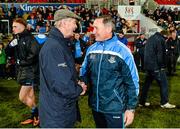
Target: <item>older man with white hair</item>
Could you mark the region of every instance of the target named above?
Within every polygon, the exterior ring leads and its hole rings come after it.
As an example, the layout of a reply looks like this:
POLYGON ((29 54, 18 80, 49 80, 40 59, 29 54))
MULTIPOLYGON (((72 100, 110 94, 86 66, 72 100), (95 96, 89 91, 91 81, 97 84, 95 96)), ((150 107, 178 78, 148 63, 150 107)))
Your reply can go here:
POLYGON ((69 38, 73 35, 77 27, 76 22, 81 18, 67 9, 62 9, 55 12, 54 18, 55 22, 55 26, 50 30, 49 35, 47 40, 43 46, 40 53, 40 108, 39 106, 40 126, 43 128, 69 128, 73 127, 75 122, 77 118, 77 107, 76 103, 79 95, 83 95, 88 87, 84 83, 77 80, 76 70, 73 57, 68 45, 70 42, 69 38))

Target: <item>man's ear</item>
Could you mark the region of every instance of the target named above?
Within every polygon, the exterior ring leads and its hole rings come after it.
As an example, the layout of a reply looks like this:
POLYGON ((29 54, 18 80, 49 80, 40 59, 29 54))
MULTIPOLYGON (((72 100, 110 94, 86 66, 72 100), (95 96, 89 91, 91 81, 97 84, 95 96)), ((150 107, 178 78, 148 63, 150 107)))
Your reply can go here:
POLYGON ((106 30, 108 33, 112 33, 112 27, 111 26, 107 26, 106 29, 106 30))

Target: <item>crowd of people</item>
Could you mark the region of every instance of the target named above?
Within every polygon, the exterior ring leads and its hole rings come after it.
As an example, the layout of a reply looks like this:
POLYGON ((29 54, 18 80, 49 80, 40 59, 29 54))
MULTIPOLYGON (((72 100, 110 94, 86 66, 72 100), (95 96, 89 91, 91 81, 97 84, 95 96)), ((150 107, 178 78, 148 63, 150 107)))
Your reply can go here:
MULTIPOLYGON (((39 7, 38 8, 34 7, 31 12, 24 12, 21 6, 18 7, 18 8, 13 5, 15 4, 11 4, 11 7, 8 9, 1 6, 0 9, 0 20, 2 19, 9 20, 9 26, 11 27, 13 19, 18 17, 27 20, 28 24, 28 29, 32 32, 38 32, 38 29, 41 27, 45 27, 47 32, 49 31, 51 27, 54 23, 53 16, 56 10, 58 10, 58 8, 53 8, 49 7, 45 8, 39 7)), ((84 7, 85 6, 76 6, 73 8, 72 8, 65 6, 61 6, 60 9, 63 8, 67 8, 71 10, 82 18, 82 19, 80 22, 81 31, 82 33, 91 32, 93 31, 92 24, 95 18, 101 15, 111 15, 115 20, 116 32, 120 31, 118 30, 122 30, 126 33, 135 33, 138 31, 133 29, 134 26, 131 26, 129 22, 128 22, 118 14, 118 11, 114 8, 113 7, 108 10, 109 9, 104 8, 98 9, 100 8, 93 8, 89 9, 84 7)), ((0 33, 6 33, 7 29, 1 29, 0 29, 2 32, 0 33)), ((0 27, 3 28, 6 23, 2 23, 1 21, 0 25, 2 25, 0 27)))
POLYGON ((48 2, 53 3, 58 3, 56 2, 65 3, 85 3, 85 0, 1 0, 0 2, 3 3, 7 3, 5 2, 10 3, 12 2, 13 4, 14 2, 19 3, 50 3, 48 2))
MULTIPOLYGON (((31 109, 31 117, 20 124, 32 124, 35 126, 39 125, 43 128, 58 128, 73 127, 75 122, 80 119, 80 114, 78 104, 78 97, 88 92, 89 98, 89 103, 96 126, 102 128, 122 128, 129 125, 133 122, 135 109, 138 103, 139 89, 139 81, 138 70, 147 73, 140 97, 139 106, 151 106, 147 100, 147 96, 149 88, 154 78, 160 87, 161 95, 160 106, 163 108, 174 108, 177 106, 169 103, 168 88, 168 83, 166 75, 166 64, 168 67, 168 74, 171 75, 176 72, 177 59, 180 53, 180 43, 177 37, 177 27, 170 28, 166 31, 157 32, 146 40, 144 33, 141 33, 135 41, 135 49, 133 54, 127 46, 128 41, 124 34, 124 30, 128 31, 132 31, 126 20, 120 17, 114 7, 109 10, 103 8, 102 10, 94 9, 88 9, 81 6, 76 7, 71 11, 63 8, 54 10, 50 8, 34 8, 30 14, 24 13, 19 7, 18 9, 12 4, 7 16, 1 6, 0 10, 1 18, 9 18, 12 28, 13 38, 5 48, 3 43, 0 43, 0 76, 4 78, 14 70, 13 76, 17 81, 21 87, 19 94, 19 100, 31 109), (39 108, 37 107, 34 89, 39 86, 39 108), (34 31, 40 33, 34 36, 30 33, 34 31), (78 33, 84 32, 83 37, 78 33), (53 19, 53 24, 48 23, 53 19), (49 36, 44 35, 47 31, 49 36), (81 20, 81 28, 79 23, 81 20), (118 36, 115 32, 119 32, 118 36)), ((173 21, 177 18, 173 15, 173 21)))
POLYGON ((166 30, 170 30, 170 31, 175 29, 175 31, 176 29, 179 36, 180 34, 180 10, 178 8, 174 8, 174 9, 170 7, 168 8, 167 8, 163 6, 161 7, 157 7, 155 10, 155 11, 150 10, 145 7, 144 11, 143 11, 146 16, 151 18, 156 21, 157 25, 161 27, 166 30))

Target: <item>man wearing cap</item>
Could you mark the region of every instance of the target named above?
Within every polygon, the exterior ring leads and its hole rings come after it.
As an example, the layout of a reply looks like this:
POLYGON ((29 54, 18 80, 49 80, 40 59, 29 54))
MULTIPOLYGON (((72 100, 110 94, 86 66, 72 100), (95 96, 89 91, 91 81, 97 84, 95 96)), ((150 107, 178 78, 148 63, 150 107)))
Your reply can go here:
POLYGON ((39 124, 38 115, 38 110, 36 106, 35 100, 34 87, 38 85, 39 83, 38 60, 39 55, 40 47, 36 40, 35 39, 31 34, 31 33, 27 31, 26 26, 27 25, 25 20, 21 18, 18 18, 13 21, 12 29, 13 28, 14 39, 12 40, 8 46, 8 47, 16 49, 15 50, 16 63, 18 70, 17 80, 21 87, 19 94, 19 100, 32 109, 32 114, 30 118, 20 123, 23 124, 28 124, 33 123, 34 127, 35 126, 39 124))
POLYGON ((40 97, 39 104, 40 126, 43 128, 63 128, 67 127, 69 128, 73 127, 77 117, 76 113, 77 109, 76 104, 79 95, 83 95, 87 89, 86 85, 82 82, 78 81, 77 78, 74 61, 71 51, 68 45, 70 44, 70 39, 73 35, 74 32, 77 27, 76 22, 81 18, 67 9, 61 9, 56 11, 54 17, 55 22, 54 27, 50 30, 47 41, 46 41, 41 50, 39 58, 40 60, 40 97))

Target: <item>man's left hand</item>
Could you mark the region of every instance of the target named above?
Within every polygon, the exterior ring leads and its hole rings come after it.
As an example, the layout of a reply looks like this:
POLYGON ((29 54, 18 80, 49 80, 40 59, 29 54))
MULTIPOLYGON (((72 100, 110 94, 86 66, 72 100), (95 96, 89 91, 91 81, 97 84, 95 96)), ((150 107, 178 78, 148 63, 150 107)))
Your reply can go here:
POLYGON ((124 121, 125 127, 130 125, 130 123, 131 125, 134 119, 134 112, 130 110, 126 110, 125 113, 124 117, 124 121))

